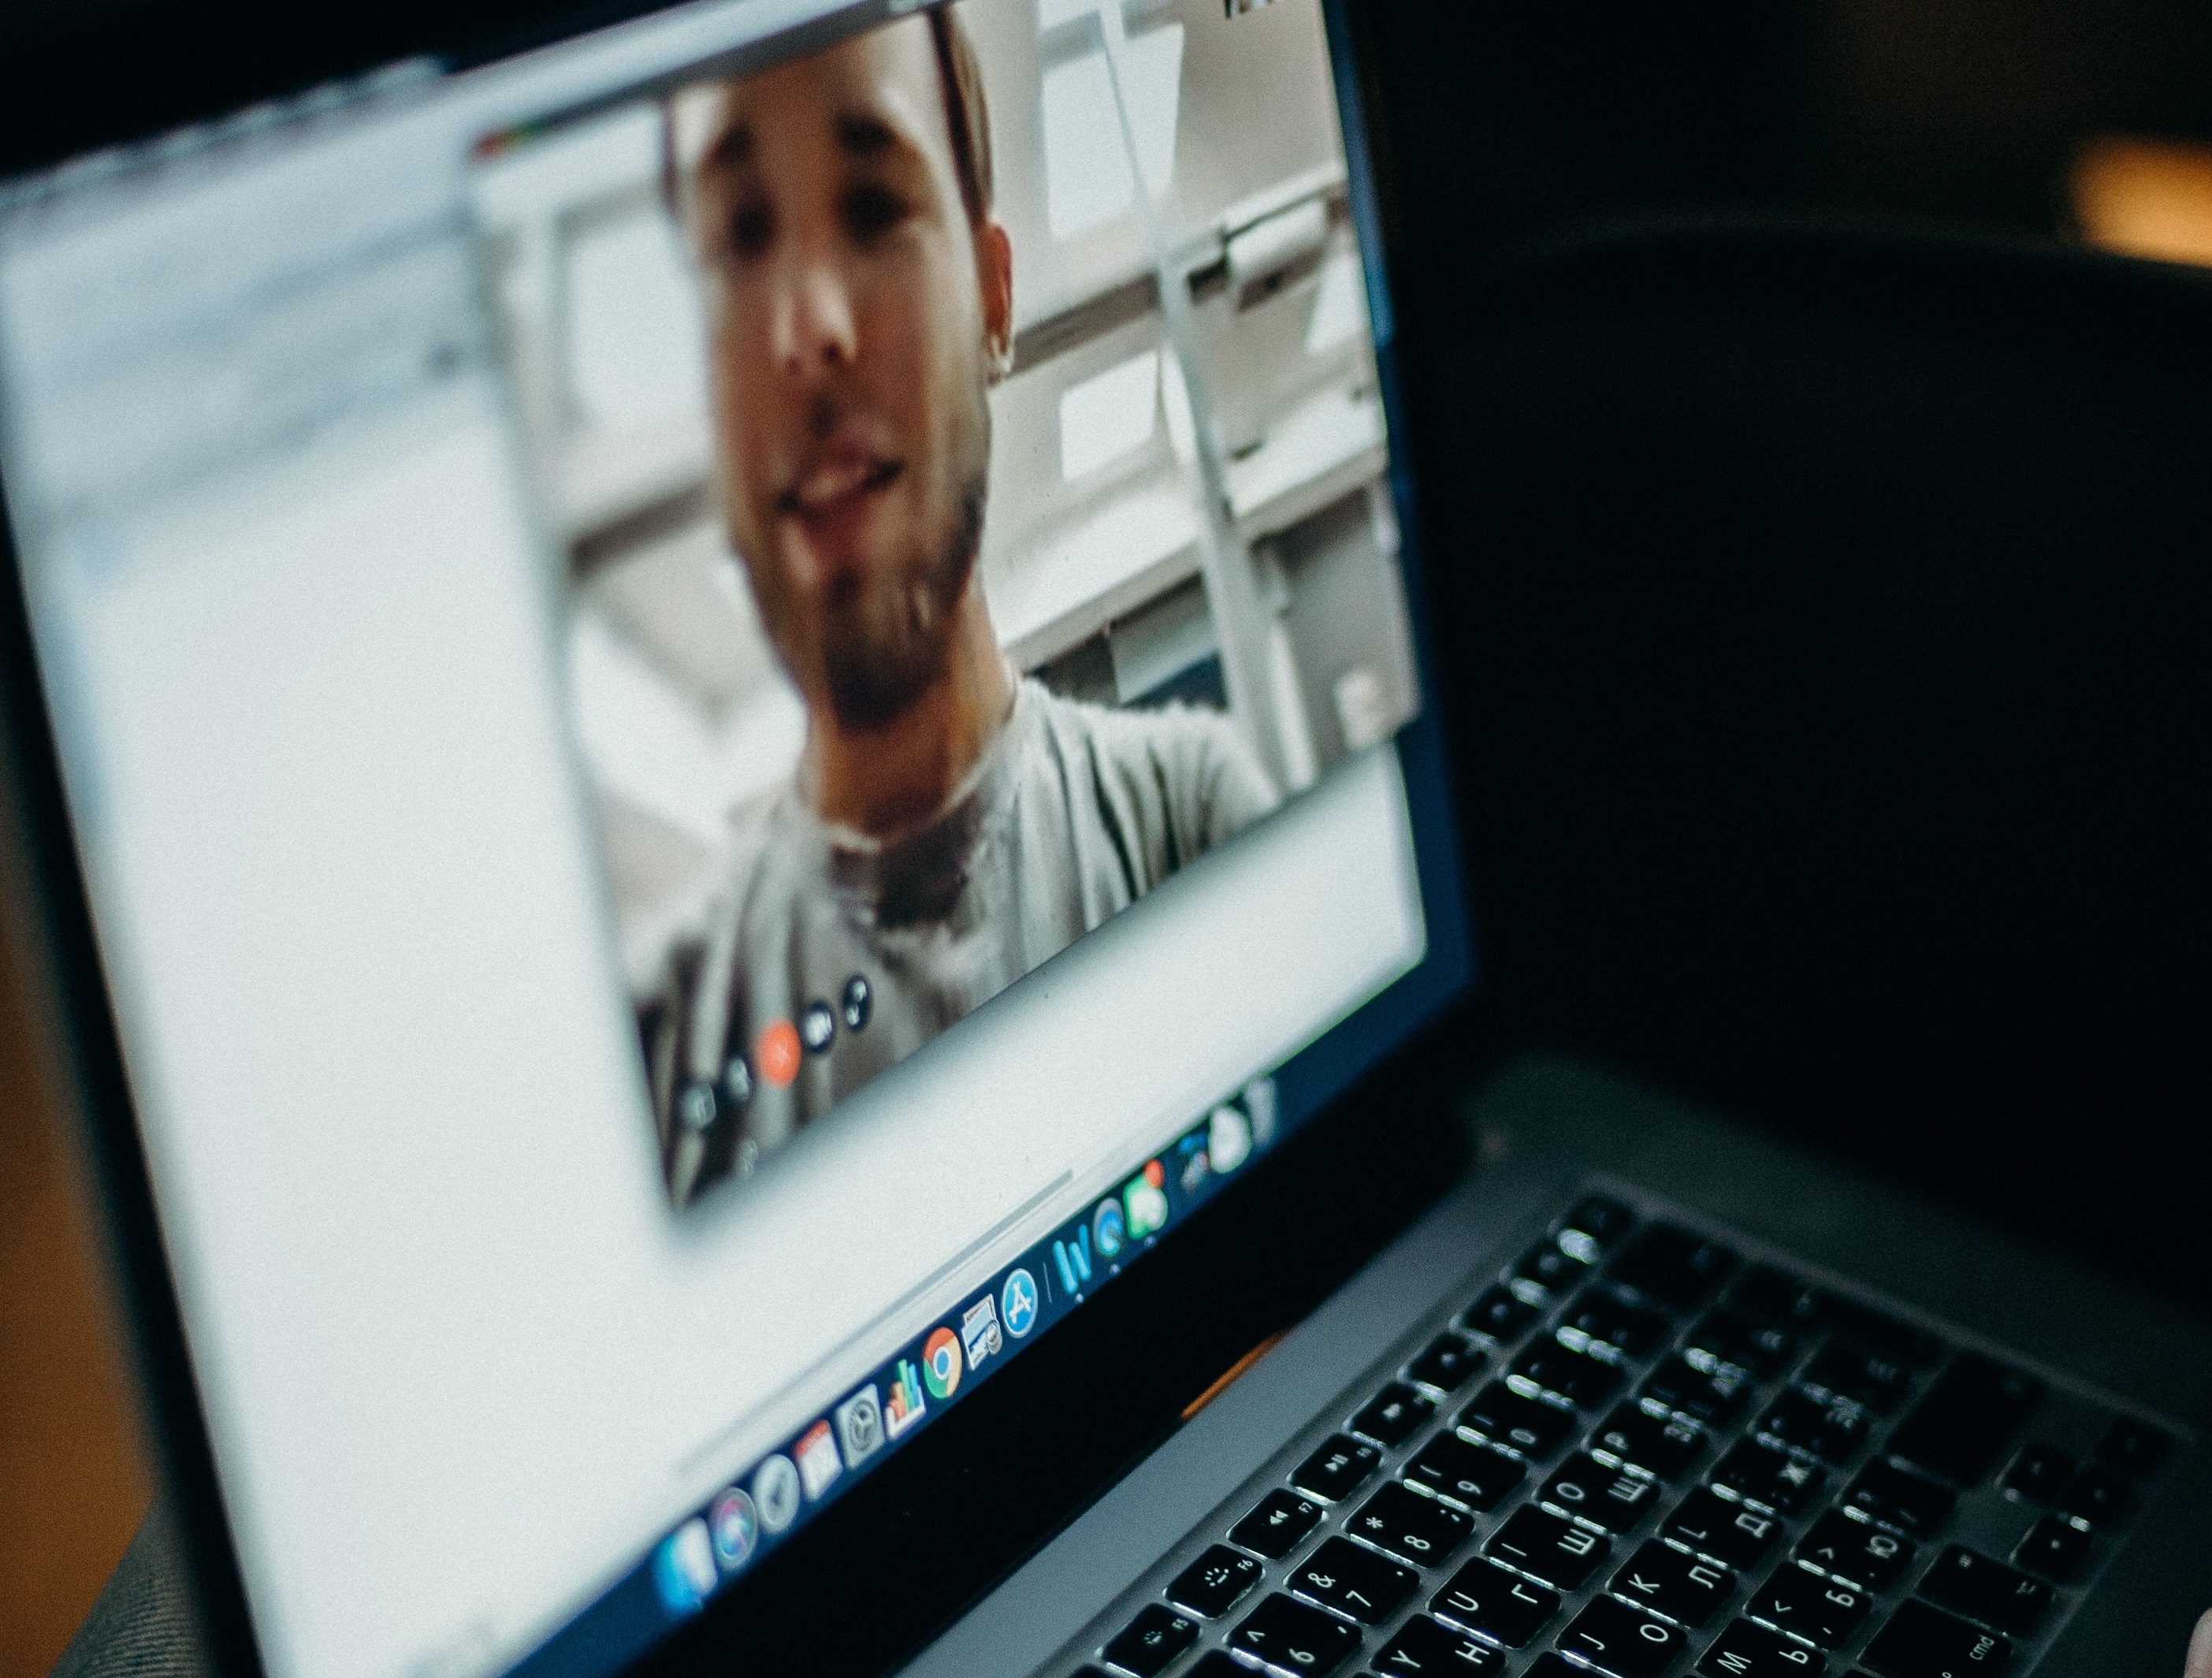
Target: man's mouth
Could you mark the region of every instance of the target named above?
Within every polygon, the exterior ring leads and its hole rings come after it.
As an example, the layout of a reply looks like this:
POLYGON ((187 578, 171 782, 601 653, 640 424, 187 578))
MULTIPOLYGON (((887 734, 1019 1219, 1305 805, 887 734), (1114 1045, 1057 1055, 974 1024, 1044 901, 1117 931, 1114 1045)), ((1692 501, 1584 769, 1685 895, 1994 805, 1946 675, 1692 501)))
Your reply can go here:
POLYGON ((837 450, 817 459, 776 497, 779 512, 810 524, 833 518, 889 485, 902 471, 902 463, 862 452, 837 450))

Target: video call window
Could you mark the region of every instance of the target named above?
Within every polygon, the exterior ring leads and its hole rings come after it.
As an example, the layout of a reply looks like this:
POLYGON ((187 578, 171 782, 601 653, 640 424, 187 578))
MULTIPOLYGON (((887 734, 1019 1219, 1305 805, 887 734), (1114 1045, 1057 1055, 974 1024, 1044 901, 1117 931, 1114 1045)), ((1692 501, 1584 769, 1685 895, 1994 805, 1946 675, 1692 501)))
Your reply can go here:
POLYGON ((1385 431, 1318 3, 1224 9, 1218 1, 961 0, 784 61, 712 67, 626 102, 484 139, 475 175, 483 250, 565 623, 573 736, 595 806, 612 913, 672 1202, 756 1170, 798 1131, 1105 920, 1398 729, 1419 706, 1386 471, 1385 431))

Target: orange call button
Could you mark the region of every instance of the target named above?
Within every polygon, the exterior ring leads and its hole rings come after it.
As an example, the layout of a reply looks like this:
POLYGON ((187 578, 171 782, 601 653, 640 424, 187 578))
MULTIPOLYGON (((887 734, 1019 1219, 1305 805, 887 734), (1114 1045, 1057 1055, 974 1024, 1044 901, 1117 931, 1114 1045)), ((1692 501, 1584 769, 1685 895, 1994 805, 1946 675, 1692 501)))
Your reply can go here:
POLYGON ((785 1087, 793 1082, 800 1064, 801 1045, 798 1031, 790 1021, 779 1018, 764 1026, 756 1043, 756 1061, 761 1077, 772 1086, 785 1087))

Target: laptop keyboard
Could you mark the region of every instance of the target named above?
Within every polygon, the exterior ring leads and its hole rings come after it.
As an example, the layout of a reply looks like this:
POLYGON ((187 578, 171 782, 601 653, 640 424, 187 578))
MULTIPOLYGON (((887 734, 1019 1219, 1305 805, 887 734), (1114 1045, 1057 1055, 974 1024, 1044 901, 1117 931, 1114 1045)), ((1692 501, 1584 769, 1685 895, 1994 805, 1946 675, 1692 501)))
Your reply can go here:
POLYGON ((1953 1678, 2029 1672, 2107 1559, 2152 1481, 2177 1454, 2175 1436, 2094 1392, 1801 1273, 1759 1249, 1618 1191, 1585 1195, 1521 1256, 1359 1389, 1175 1553, 1048 1671, 1085 1678, 1425 1678, 1428 1675, 1633 1678, 1953 1678))

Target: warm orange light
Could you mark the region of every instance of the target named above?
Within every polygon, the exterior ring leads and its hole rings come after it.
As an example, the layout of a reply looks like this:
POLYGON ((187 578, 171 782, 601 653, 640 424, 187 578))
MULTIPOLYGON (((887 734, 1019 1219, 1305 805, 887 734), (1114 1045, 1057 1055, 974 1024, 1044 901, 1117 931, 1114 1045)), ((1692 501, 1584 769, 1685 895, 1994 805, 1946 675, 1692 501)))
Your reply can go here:
POLYGON ((1181 1421, 1188 1422, 1254 1366, 1285 1337, 1284 1330, 1271 1334, 1242 1357, 1182 1410, 1180 1416, 1181 1421))
POLYGON ((2076 156, 2070 181, 2076 218, 2084 237, 2092 244, 2124 254, 2212 266, 2212 147, 2171 142, 2101 137, 2087 143, 2076 156))
POLYGON ((800 1041, 796 1029, 789 1020, 779 1018, 770 1022, 761 1032, 755 1047, 755 1057, 761 1077, 771 1085, 780 1088, 788 1086, 796 1078, 801 1061, 800 1041))

